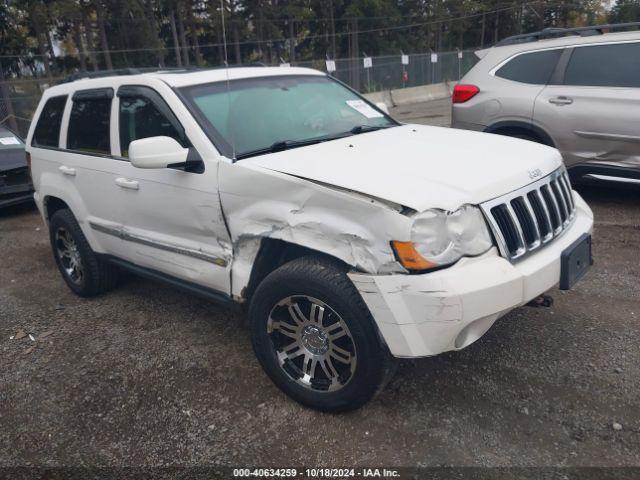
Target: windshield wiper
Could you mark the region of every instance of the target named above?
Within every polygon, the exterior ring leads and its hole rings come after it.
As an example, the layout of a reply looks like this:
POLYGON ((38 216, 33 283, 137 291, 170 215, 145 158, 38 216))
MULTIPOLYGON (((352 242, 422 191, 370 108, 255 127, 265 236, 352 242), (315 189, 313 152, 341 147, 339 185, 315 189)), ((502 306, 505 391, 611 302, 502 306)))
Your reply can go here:
POLYGON ((372 125, 364 124, 357 126, 353 127, 350 131, 350 133, 355 134, 359 134, 367 132, 372 131, 389 128, 390 127, 394 125, 372 125))
POLYGON ((235 159, 238 160, 254 156, 278 152, 290 149, 319 143, 365 132, 388 128, 396 125, 384 125, 380 126, 366 125, 359 125, 346 132, 338 133, 325 136, 302 140, 285 140, 277 141, 270 145, 270 146, 241 153, 236 155, 235 159))
POLYGON ((346 134, 334 134, 336 135, 331 135, 302 140, 284 140, 275 142, 267 147, 241 153, 236 156, 236 160, 264 154, 273 153, 295 148, 319 143, 343 137, 346 134))
POLYGON ((293 148, 309 145, 323 141, 323 139, 309 139, 307 140, 294 141, 292 140, 284 140, 275 142, 267 147, 241 153, 236 156, 236 159, 241 159, 249 157, 254 156, 282 151, 293 148))

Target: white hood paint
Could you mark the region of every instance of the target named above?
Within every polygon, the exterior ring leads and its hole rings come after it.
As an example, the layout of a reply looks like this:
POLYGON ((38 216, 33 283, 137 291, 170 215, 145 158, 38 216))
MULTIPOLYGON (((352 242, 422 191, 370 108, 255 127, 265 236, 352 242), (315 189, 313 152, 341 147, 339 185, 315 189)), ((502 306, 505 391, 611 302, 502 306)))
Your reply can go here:
POLYGON ((332 185, 390 201, 420 211, 430 208, 453 210, 466 203, 478 204, 517 189, 555 170, 561 165, 561 156, 555 149, 519 139, 469 131, 418 125, 404 125, 399 127, 376 131, 300 148, 241 160, 267 169, 332 185))

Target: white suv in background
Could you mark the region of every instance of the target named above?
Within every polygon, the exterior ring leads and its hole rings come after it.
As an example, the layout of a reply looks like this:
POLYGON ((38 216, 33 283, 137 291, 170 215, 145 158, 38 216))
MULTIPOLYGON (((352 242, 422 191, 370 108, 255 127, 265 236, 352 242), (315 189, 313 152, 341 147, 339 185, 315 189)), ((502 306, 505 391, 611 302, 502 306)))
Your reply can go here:
POLYGON ((79 79, 47 89, 39 105, 27 139, 38 206, 49 229, 55 260, 68 286, 80 296, 95 295, 114 287, 120 267, 221 302, 248 304, 254 350, 265 371, 282 390, 303 404, 330 412, 359 407, 381 389, 393 368, 393 357, 419 357, 464 348, 482 336, 499 317, 557 285, 567 289, 585 273, 591 262, 592 212, 579 195, 572 190, 557 150, 515 139, 442 128, 398 124, 383 111, 331 77, 307 68, 253 68, 188 72, 170 71, 79 79))
POLYGON ((586 175, 616 179, 640 179, 640 31, 603 33, 614 28, 640 27, 638 23, 567 29, 548 29, 540 32, 507 38, 492 48, 476 52, 481 59, 462 79, 453 92, 452 127, 519 137, 558 148, 573 179, 586 175))

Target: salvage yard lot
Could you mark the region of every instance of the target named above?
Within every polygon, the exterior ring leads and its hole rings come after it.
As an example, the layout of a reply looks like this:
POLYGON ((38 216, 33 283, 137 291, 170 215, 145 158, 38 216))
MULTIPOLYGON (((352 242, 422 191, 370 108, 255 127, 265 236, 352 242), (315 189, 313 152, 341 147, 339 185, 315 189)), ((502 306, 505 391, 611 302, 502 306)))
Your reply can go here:
MULTIPOLYGON (((579 189, 595 212, 594 268, 571 292, 552 291, 555 301, 553 308, 521 308, 502 318, 483 338, 463 351, 400 363, 396 377, 375 400, 356 412, 340 415, 323 414, 298 406, 275 387, 261 369, 252 351, 243 312, 228 310, 187 294, 129 275, 114 292, 92 299, 79 299, 69 291, 55 267, 44 226, 33 208, 16 208, 0 213, 0 248, 3 253, 0 283, 0 465, 94 466, 109 465, 352 466, 472 465, 477 466, 640 466, 640 267, 640 189, 606 185, 579 189), (11 339, 20 329, 34 338, 11 339)), ((449 104, 444 102, 394 108, 393 114, 422 123, 447 124, 449 104)))

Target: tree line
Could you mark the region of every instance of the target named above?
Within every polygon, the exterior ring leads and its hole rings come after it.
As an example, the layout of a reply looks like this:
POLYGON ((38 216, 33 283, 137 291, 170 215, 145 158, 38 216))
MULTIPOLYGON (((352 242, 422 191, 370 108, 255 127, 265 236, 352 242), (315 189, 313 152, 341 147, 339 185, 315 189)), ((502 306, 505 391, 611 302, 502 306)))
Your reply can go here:
POLYGON ((608 11, 600 0, 503 1, 495 0, 255 0, 8 0, 0 4, 0 62, 5 76, 55 76, 72 71, 151 66, 210 66, 223 64, 226 58, 230 64, 261 62, 269 64, 323 58, 359 57, 365 54, 372 55, 450 50, 488 46, 507 36, 554 26, 559 27, 579 26, 597 23, 640 20, 640 0, 621 0, 608 11), (223 15, 226 28, 223 33, 223 15))
POLYGON ((0 122, 24 133, 43 88, 72 72, 136 67, 202 67, 259 62, 265 64, 298 63, 315 59, 314 68, 322 68, 323 59, 344 59, 340 65, 348 65, 348 82, 356 88, 362 86, 358 69, 364 56, 393 55, 449 51, 488 47, 506 36, 540 30, 547 27, 567 27, 597 24, 640 21, 640 0, 619 0, 614 4, 596 0, 202 0, 3 0, 0 4, 0 122))

